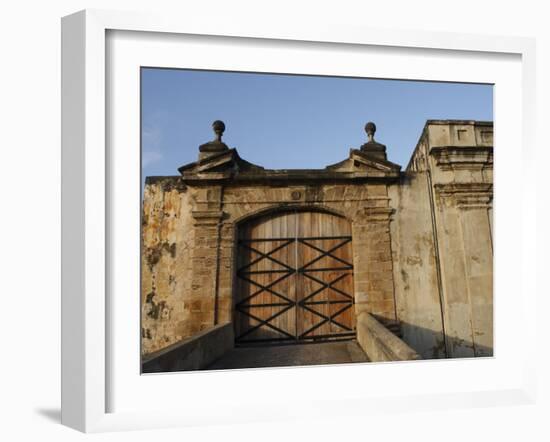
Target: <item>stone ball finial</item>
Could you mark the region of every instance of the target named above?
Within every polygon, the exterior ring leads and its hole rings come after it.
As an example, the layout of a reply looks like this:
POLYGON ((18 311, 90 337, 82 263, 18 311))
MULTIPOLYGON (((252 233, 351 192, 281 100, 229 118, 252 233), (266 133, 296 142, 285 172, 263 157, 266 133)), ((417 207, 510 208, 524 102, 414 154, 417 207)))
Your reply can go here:
POLYGON ((369 140, 370 141, 372 141, 374 139, 374 135, 376 131, 376 125, 372 122, 367 122, 365 126, 365 130, 368 136, 369 140))
POLYGON ((199 146, 199 161, 204 159, 214 154, 229 150, 228 146, 222 142, 222 136, 224 132, 226 127, 223 121, 217 120, 212 123, 212 128, 216 135, 215 139, 199 146))
POLYGON ((221 141, 222 136, 226 128, 224 122, 220 120, 217 120, 212 123, 212 127, 216 135, 216 139, 217 141, 221 141))

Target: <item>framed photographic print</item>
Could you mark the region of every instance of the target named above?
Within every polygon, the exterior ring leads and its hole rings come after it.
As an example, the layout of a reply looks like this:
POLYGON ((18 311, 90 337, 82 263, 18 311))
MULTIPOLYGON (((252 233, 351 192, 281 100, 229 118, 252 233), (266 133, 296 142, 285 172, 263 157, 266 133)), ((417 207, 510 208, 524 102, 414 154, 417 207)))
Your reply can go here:
POLYGON ((508 178, 517 172, 517 158, 529 154, 533 106, 534 47, 532 40, 415 32, 394 33, 372 29, 267 27, 235 22, 221 28, 202 21, 179 23, 168 18, 102 11, 85 11, 63 18, 63 423, 83 431, 207 424, 211 422, 249 422, 292 417, 354 415, 419 406, 436 408, 531 402, 533 375, 528 359, 533 328, 528 315, 535 307, 528 270, 516 264, 529 240, 530 209, 516 210, 525 200, 524 189, 508 178))

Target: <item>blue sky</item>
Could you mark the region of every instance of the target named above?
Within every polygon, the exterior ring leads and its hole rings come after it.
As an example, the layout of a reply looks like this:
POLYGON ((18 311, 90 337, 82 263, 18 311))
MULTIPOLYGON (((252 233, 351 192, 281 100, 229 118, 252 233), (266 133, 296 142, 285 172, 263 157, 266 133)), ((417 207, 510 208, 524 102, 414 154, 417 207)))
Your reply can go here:
POLYGON ((142 158, 143 176, 176 175, 178 166, 195 161, 198 156, 198 146, 215 138, 210 125, 216 119, 222 119, 227 125, 223 140, 230 147, 236 147, 241 157, 253 163, 272 169, 307 168, 321 168, 346 158, 351 147, 358 148, 367 138, 363 128, 367 121, 373 121, 377 124, 376 140, 387 145, 388 159, 405 167, 427 119, 460 119, 493 120, 493 87, 489 85, 308 76, 281 75, 142 68, 142 158))

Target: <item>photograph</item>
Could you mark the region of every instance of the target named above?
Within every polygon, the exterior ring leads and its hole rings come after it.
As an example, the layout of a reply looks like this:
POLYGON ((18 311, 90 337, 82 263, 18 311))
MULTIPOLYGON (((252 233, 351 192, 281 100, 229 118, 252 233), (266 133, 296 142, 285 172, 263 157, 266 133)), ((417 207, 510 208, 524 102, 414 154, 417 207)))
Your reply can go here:
POLYGON ((141 329, 142 373, 338 364, 493 356, 493 243, 492 239, 493 163, 493 85, 301 75, 173 69, 141 67, 141 329))
POLYGON ((5 68, 1 70, 2 143, 4 292, 9 308, 4 316, 1 441, 107 442, 195 441, 206 442, 341 442, 379 439, 385 442, 550 441, 550 370, 547 285, 550 213, 548 195, 550 92, 550 28, 544 2, 505 3, 466 0, 448 7, 432 0, 383 2, 227 1, 25 0, 3 3, 0 29, 5 68))

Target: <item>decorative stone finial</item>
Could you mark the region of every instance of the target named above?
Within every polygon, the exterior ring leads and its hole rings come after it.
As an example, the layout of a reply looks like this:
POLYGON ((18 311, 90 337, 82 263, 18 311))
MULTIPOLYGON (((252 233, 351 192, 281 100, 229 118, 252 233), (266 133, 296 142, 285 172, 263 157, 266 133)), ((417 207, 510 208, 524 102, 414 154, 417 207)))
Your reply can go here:
POLYGON ((212 123, 212 127, 216 135, 216 140, 214 141, 221 142, 222 136, 225 130, 225 126, 224 122, 220 120, 217 120, 212 123))
POLYGON ((376 125, 372 122, 368 122, 365 126, 365 130, 368 136, 368 141, 370 142, 374 142, 374 135, 376 131, 376 125))
POLYGON ((374 135, 376 131, 376 125, 372 122, 367 122, 364 128, 368 136, 368 141, 361 146, 360 150, 366 154, 374 158, 383 160, 387 160, 386 151, 386 146, 374 140, 374 135))
POLYGON ((223 121, 217 120, 212 123, 212 128, 216 136, 214 140, 206 143, 199 146, 199 162, 214 155, 225 151, 229 150, 228 146, 222 142, 222 137, 226 127, 223 121))

